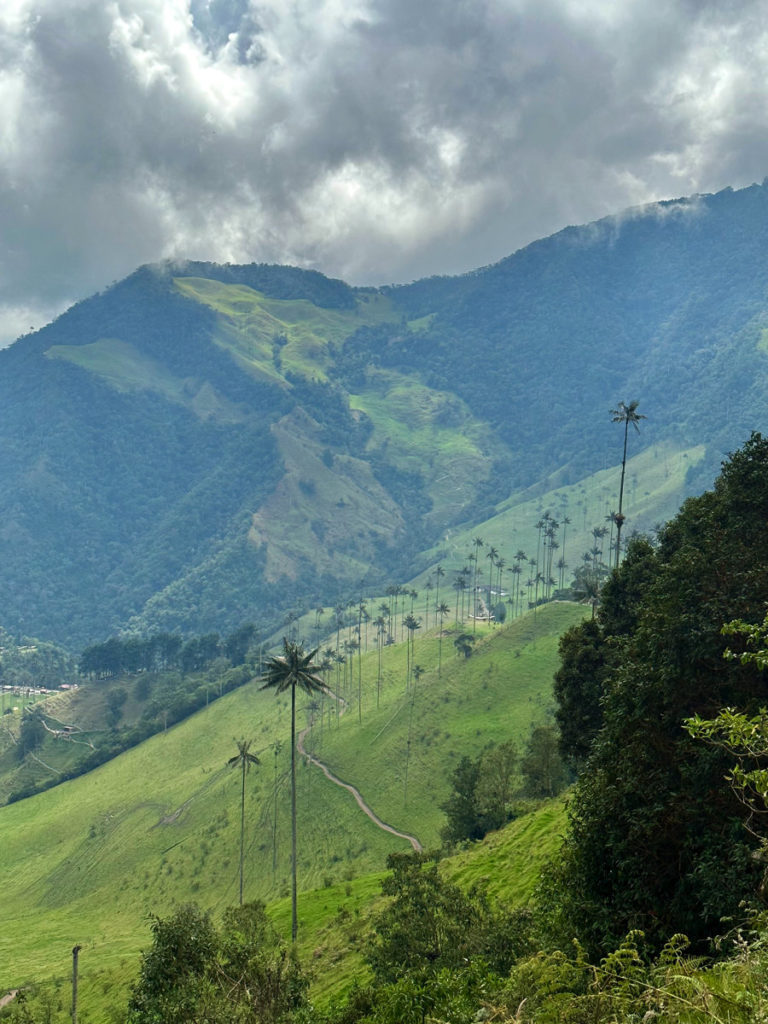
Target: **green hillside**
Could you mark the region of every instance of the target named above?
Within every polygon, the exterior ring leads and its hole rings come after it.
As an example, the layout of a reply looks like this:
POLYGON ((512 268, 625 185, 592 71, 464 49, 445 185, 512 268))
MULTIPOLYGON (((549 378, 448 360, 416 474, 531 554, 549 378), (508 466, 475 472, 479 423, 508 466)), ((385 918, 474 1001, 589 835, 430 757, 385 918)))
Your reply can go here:
POLYGON ((494 265, 460 277, 427 279, 402 287, 356 288, 298 268, 190 263, 145 267, 0 352, 0 596, 4 625, 13 632, 52 639, 74 650, 122 630, 226 633, 255 618, 265 635, 319 604, 329 604, 421 574, 442 559, 461 559, 464 537, 477 529, 529 548, 528 503, 566 515, 586 534, 613 510, 620 439, 608 412, 621 401, 638 400, 645 419, 629 453, 647 457, 627 480, 628 529, 651 526, 711 482, 724 455, 761 427, 768 389, 765 291, 768 184, 654 207, 545 238, 494 265))
MULTIPOLYGON (((237 898, 239 777, 224 765, 235 749, 233 737, 251 736, 263 762, 248 778, 246 815, 248 834, 245 881, 247 898, 280 899, 288 894, 288 703, 248 685, 93 772, 40 795, 0 809, 4 932, 11 954, 4 959, 0 987, 55 974, 54 951, 80 941, 88 951, 82 970, 120 970, 146 940, 146 914, 168 912, 177 902, 192 899, 217 913, 237 898), (273 849, 275 780, 277 784, 277 847, 273 849)), ((363 726, 353 705, 339 718, 330 714, 312 730, 312 746, 344 779, 357 785, 376 813, 399 828, 416 833, 425 845, 436 844, 442 817, 437 805, 448 790, 448 775, 458 757, 509 735, 523 741, 531 722, 543 719, 548 704, 557 633, 584 615, 581 606, 553 605, 503 628, 480 630, 476 652, 467 662, 451 649, 450 630, 444 640, 442 676, 437 677, 435 633, 416 641, 417 657, 427 670, 418 682, 412 725, 413 749, 406 802, 403 786, 402 752, 407 740, 409 702, 403 693, 404 643, 385 649, 378 711, 375 706, 377 652, 363 655, 363 726)), ((408 844, 374 827, 347 793, 305 765, 299 775, 299 874, 301 891, 320 889, 324 903, 333 908, 353 879, 368 872, 381 872, 387 852, 408 849, 408 844)), ((326 917, 301 899, 299 916, 309 935, 326 917)))

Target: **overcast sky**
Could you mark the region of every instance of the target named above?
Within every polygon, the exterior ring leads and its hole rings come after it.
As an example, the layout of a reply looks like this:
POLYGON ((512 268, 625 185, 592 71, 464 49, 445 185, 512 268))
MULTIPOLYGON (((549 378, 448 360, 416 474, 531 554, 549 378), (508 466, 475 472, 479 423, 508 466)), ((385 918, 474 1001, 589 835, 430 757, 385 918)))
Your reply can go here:
POLYGON ((650 0, 123 0, 2 0, 0 7, 0 344, 145 263, 167 258, 295 263, 356 283, 381 284, 484 266, 568 224, 583 223, 638 203, 759 182, 768 174, 768 23, 765 0, 650 0))

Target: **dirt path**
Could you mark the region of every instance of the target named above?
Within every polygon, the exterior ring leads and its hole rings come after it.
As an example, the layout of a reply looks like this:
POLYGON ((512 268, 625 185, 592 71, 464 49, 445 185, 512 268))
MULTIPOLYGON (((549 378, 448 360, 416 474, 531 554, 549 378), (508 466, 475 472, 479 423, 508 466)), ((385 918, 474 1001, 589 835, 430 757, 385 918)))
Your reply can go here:
MULTIPOLYGON (((314 723, 313 722, 301 731, 297 738, 297 750, 301 756, 321 770, 328 780, 352 794, 357 804, 366 816, 378 827, 386 832, 409 842, 415 852, 421 852, 423 848, 418 839, 391 826, 378 817, 366 803, 356 787, 338 778, 323 762, 306 750, 304 743, 305 738, 311 730, 314 723)), ((342 700, 330 691, 326 694, 336 700, 342 700)), ((347 708, 346 701, 342 701, 342 714, 347 708)))
POLYGON ((18 990, 12 990, 5 995, 0 998, 0 1009, 4 1007, 10 1003, 16 997, 18 990))

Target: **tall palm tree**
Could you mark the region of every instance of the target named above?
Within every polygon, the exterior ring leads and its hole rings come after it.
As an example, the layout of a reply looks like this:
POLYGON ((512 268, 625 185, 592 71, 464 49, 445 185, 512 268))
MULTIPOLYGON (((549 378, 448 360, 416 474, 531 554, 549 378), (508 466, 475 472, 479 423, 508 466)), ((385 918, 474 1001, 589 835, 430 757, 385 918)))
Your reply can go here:
POLYGON ((522 575, 521 563, 527 561, 527 555, 522 549, 518 549, 514 557, 517 568, 512 570, 517 577, 516 597, 517 599, 517 614, 520 614, 522 610, 521 606, 520 579, 521 573, 522 575))
POLYGON ((409 613, 403 620, 403 626, 408 630, 408 634, 406 638, 407 650, 407 666, 406 691, 409 689, 411 665, 414 652, 414 641, 415 631, 420 628, 420 620, 409 613))
POLYGON ((519 615, 520 611, 520 578, 522 570, 519 562, 515 562, 511 569, 513 576, 513 591, 511 597, 511 604, 514 615, 519 615))
POLYGON ((231 767, 240 765, 242 773, 241 804, 240 852, 239 865, 239 905, 243 905, 243 880, 244 858, 244 824, 245 790, 246 775, 251 765, 259 765, 260 761, 257 755, 250 753, 251 740, 240 739, 235 741, 239 752, 227 761, 227 765, 231 767))
POLYGON ((453 587, 456 591, 456 606, 455 617, 457 624, 459 621, 459 602, 461 596, 462 602, 462 611, 463 609, 463 591, 466 587, 466 580, 463 571, 458 572, 454 581, 453 587))
POLYGON ((490 613, 492 601, 491 596, 493 572, 496 562, 496 560, 499 556, 499 552, 494 546, 490 546, 486 554, 489 561, 489 577, 488 598, 487 605, 490 624, 490 613))
POLYGON ((273 795, 274 803, 273 838, 273 861, 272 865, 273 877, 276 872, 277 864, 277 787, 278 759, 282 749, 282 742, 278 738, 272 745, 274 756, 273 787, 274 791, 273 795))
POLYGON ((436 614, 439 619, 438 646, 438 677, 440 677, 441 671, 441 654, 443 630, 443 621, 445 616, 450 614, 450 609, 446 602, 443 602, 436 606, 436 614))
POLYGON ((435 568, 436 584, 435 604, 440 605, 440 579, 445 576, 445 571, 440 563, 435 568))
POLYGON ((376 634, 378 657, 377 686, 377 709, 379 706, 382 673, 382 645, 384 636, 386 636, 386 620, 382 614, 372 621, 377 630, 376 634))
POLYGON ((505 559, 501 556, 499 556, 496 561, 495 566, 497 570, 497 584, 499 599, 501 599, 503 586, 502 585, 502 575, 507 563, 505 559))
POLYGON ((478 562, 479 548, 484 545, 483 539, 478 536, 473 539, 473 544, 475 548, 474 557, 473 597, 473 633, 476 633, 477 615, 477 582, 478 562))
POLYGON ((262 678, 262 689, 274 688, 277 695, 290 688, 291 694, 291 812, 292 834, 292 941, 296 942, 298 929, 297 902, 296 781, 295 766, 296 744, 295 722, 296 716, 296 691, 297 687, 310 694, 324 691, 324 683, 319 674, 321 668, 313 663, 317 650, 306 653, 302 645, 284 638, 283 642, 284 654, 268 658, 262 678))
POLYGON ((615 517, 617 535, 616 540, 616 559, 615 563, 617 568, 619 564, 621 536, 621 531, 625 518, 622 511, 628 437, 628 430, 630 422, 638 433, 639 431, 638 421, 647 417, 637 413, 638 401, 633 401, 628 404, 622 401, 618 403, 618 409, 611 410, 612 422, 624 423, 623 451, 618 510, 615 517))
MULTIPOLYGON (((567 527, 571 522, 570 518, 566 515, 563 515, 561 520, 562 526, 562 537, 561 541, 562 551, 562 556, 561 560, 563 563, 562 569, 566 567, 565 559, 566 553, 566 537, 567 527)), ((562 590, 564 584, 564 578, 561 572, 559 585, 562 590)))
POLYGON ((321 630, 321 618, 324 613, 324 609, 322 605, 318 605, 315 609, 315 622, 314 626, 316 637, 316 643, 320 644, 319 643, 319 639, 321 630))

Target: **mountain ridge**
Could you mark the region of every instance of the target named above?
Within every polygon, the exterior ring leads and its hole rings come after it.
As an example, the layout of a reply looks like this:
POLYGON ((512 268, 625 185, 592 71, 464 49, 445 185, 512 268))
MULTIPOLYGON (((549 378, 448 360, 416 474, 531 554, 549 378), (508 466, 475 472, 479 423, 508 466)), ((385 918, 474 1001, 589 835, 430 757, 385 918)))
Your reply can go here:
POLYGON ((768 389, 768 356, 763 341, 768 325, 768 186, 659 203, 539 240, 500 261, 457 278, 429 278, 403 286, 354 287, 311 270, 255 264, 243 267, 192 262, 146 266, 0 352, 0 562, 0 603, 7 628, 77 646, 126 628, 226 632, 249 620, 273 630, 287 614, 422 571, 446 530, 491 519, 512 494, 528 493, 548 478, 568 487, 615 462, 618 452, 607 412, 621 400, 639 399, 648 419, 633 443, 635 452, 661 442, 707 448, 684 489, 691 494, 710 483, 723 456, 761 426, 768 389))

